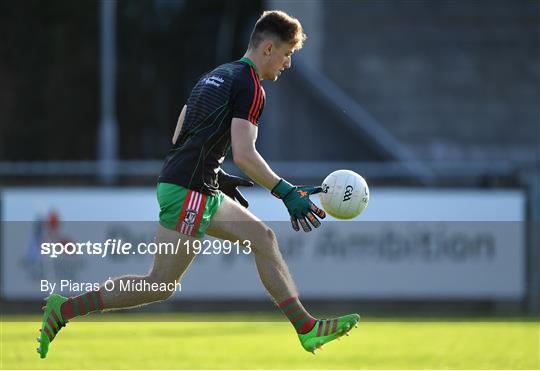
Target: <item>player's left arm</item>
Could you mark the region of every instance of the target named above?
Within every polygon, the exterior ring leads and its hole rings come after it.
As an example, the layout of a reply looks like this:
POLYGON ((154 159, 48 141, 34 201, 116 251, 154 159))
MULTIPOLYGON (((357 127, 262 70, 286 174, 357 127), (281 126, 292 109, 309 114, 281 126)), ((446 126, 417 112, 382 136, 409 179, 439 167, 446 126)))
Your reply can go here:
POLYGON ((175 130, 172 140, 172 141, 173 146, 176 142, 181 131, 185 117, 187 107, 188 106, 184 105, 182 110, 179 116, 175 130))
POLYGON ((280 181, 280 177, 273 171, 257 150, 255 145, 258 133, 258 127, 247 120, 240 118, 233 118, 231 125, 231 145, 234 163, 249 177, 264 188, 271 190, 280 181))
POLYGON ((255 145, 258 132, 258 127, 249 121, 241 118, 233 118, 231 125, 231 144, 233 155, 233 160, 238 167, 248 176, 263 187, 271 191, 273 195, 281 199, 284 203, 291 217, 291 221, 293 228, 298 232, 300 224, 305 232, 312 230, 307 221, 316 228, 321 224, 318 218, 324 218, 325 214, 323 210, 319 209, 314 203, 310 201, 309 196, 321 191, 322 187, 315 187, 295 186, 278 176, 258 152, 255 145))
POLYGON ((233 118, 231 124, 231 145, 234 162, 246 175, 265 188, 271 191, 273 195, 283 201, 290 215, 293 228, 298 232, 300 224, 305 232, 311 231, 308 221, 316 228, 321 224, 317 217, 324 218, 326 214, 310 200, 309 196, 321 191, 322 187, 314 187, 296 186, 279 177, 270 167, 257 150, 255 145, 258 133, 258 120, 264 106, 264 90, 260 85, 252 71, 251 75, 238 79, 231 95, 234 97, 233 108, 233 118))

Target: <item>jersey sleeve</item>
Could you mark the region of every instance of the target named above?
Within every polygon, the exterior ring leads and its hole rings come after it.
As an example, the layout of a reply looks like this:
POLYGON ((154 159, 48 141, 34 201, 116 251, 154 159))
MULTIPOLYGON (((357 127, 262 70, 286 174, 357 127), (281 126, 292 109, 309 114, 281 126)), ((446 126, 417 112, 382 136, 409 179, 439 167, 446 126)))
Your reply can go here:
POLYGON ((232 117, 244 119, 257 126, 258 126, 259 118, 264 105, 264 92, 258 78, 252 70, 248 74, 244 74, 239 78, 237 79, 233 93, 232 117))

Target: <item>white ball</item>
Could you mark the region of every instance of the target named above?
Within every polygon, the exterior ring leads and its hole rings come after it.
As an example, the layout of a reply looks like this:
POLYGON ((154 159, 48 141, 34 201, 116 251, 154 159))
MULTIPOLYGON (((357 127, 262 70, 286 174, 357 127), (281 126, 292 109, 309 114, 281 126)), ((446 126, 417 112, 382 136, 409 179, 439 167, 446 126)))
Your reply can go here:
POLYGON ((332 216, 338 219, 351 219, 361 214, 368 205, 369 199, 369 189, 367 184, 363 177, 353 171, 347 170, 338 170, 333 172, 324 179, 322 186, 323 190, 320 194, 320 199, 324 210, 332 216))

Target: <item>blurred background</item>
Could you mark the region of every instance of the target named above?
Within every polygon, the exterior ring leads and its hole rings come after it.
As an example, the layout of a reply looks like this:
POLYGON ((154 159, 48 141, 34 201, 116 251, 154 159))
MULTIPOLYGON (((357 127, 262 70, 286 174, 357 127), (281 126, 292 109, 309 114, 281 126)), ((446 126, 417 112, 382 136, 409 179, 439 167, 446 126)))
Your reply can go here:
MULTIPOLYGON (((348 260, 347 272, 363 272, 340 294, 344 305, 360 305, 374 313, 414 313, 521 315, 540 314, 540 95, 540 2, 527 0, 453 1, 282 1, 244 0, 232 1, 158 0, 132 1, 0 1, 0 175, 2 220, 33 222, 30 235, 19 249, 6 239, 13 224, 3 224, 1 298, 5 308, 19 309, 18 302, 37 300, 42 295, 33 288, 16 287, 58 268, 31 269, 32 238, 41 238, 44 228, 57 228, 58 221, 106 220, 157 220, 154 186, 181 109, 199 77, 216 66, 242 57, 254 23, 264 9, 282 9, 300 20, 308 37, 305 47, 293 56, 292 67, 275 83, 263 82, 268 99, 259 130, 258 148, 278 174, 296 183, 320 183, 329 172, 343 167, 364 175, 372 189, 371 205, 358 222, 402 222, 373 226, 375 242, 347 239, 348 249, 372 243, 375 253, 364 253, 362 261, 348 260), (452 237, 443 245, 410 238, 388 244, 387 230, 409 230, 408 222, 432 222, 415 225, 417 235, 488 236, 489 244, 469 246, 452 237), (426 246, 428 253, 414 252, 414 244, 426 246)), ((246 192, 254 212, 264 220, 287 220, 281 206, 261 189, 246 192)), ((173 308, 235 309, 243 306, 216 299, 216 292, 199 287, 199 294, 173 308)), ((261 288, 236 291, 237 296, 257 308, 272 309, 261 288)), ((306 283, 307 298, 324 309, 324 295, 306 283)), ((291 257, 293 273, 301 279, 306 268, 291 257)), ((351 224, 346 234, 368 229, 351 224)), ((228 158, 225 170, 240 174, 228 158)))

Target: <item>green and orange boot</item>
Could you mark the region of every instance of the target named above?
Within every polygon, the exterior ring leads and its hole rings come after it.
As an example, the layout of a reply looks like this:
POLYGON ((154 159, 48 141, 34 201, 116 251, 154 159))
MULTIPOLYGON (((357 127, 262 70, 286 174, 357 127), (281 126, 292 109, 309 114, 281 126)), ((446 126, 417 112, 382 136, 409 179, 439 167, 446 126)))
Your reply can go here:
POLYGON ((343 335, 349 335, 349 331, 354 327, 358 327, 358 323, 361 317, 357 314, 350 314, 344 316, 332 319, 319 319, 308 333, 302 334, 298 334, 301 343, 305 350, 315 354, 317 349, 322 349, 325 344, 339 338, 343 335))
POLYGON ((42 309, 44 310, 40 332, 40 337, 36 338, 39 344, 37 351, 42 359, 46 357, 50 344, 62 327, 64 327, 68 321, 64 320, 61 313, 61 305, 69 299, 57 294, 51 294, 46 300, 46 304, 42 309))

